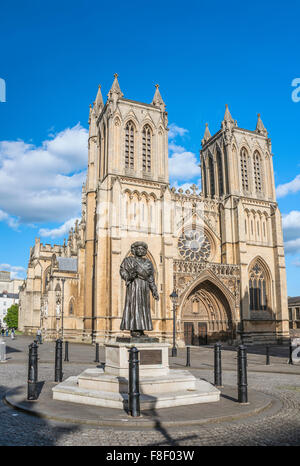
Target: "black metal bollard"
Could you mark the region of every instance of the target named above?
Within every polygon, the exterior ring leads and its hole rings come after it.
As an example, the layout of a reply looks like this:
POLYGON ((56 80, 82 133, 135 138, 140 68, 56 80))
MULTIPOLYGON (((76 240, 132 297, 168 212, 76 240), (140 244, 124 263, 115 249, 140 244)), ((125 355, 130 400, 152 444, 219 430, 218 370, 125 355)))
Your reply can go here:
POLYGON ((267 345, 266 348, 266 365, 270 365, 270 358, 269 349, 269 345, 267 345))
POLYGON ((139 351, 136 347, 132 347, 129 351, 129 365, 128 394, 128 410, 132 417, 136 417, 140 416, 140 404, 139 381, 139 359, 138 355, 139 351))
POLYGON ((35 342, 29 345, 28 373, 28 382, 27 399, 30 400, 37 400, 38 396, 37 391, 38 369, 38 354, 37 350, 38 346, 35 342))
POLYGON ((240 345, 238 349, 238 402, 241 403, 248 403, 247 382, 247 361, 246 348, 244 345, 240 345))
POLYGON ((214 385, 217 386, 222 386, 222 377, 221 358, 221 345, 220 343, 216 343, 214 346, 214 385))
POLYGON ((65 354, 64 361, 65 361, 69 362, 68 347, 68 341, 65 341, 65 354))
POLYGON ((293 349, 292 343, 290 339, 289 350, 289 359, 288 364, 292 364, 293 365, 292 355, 293 349))
POLYGON ((99 362, 99 343, 96 343, 96 347, 95 360, 94 362, 99 362))
POLYGON ((190 367, 190 348, 191 347, 187 346, 186 362, 186 366, 189 367, 190 367))
POLYGON ((63 340, 59 339, 57 341, 56 339, 55 358, 55 382, 61 382, 63 377, 62 370, 62 341, 63 340))

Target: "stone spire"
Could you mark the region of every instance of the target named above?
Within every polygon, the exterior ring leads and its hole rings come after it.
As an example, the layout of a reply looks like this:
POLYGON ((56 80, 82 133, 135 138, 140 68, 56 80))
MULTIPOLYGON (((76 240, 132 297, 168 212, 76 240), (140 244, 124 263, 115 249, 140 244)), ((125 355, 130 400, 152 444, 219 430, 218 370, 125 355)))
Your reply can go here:
POLYGON ((224 121, 228 121, 232 123, 234 123, 234 121, 231 115, 227 104, 224 106, 226 107, 224 117, 224 121))
POLYGON ((93 111, 93 107, 91 103, 89 106, 89 118, 88 122, 89 124, 91 123, 91 119, 93 111))
POLYGON ((237 126, 237 122, 233 119, 231 115, 227 104, 224 106, 226 107, 225 111, 224 118, 221 124, 221 127, 224 132, 224 134, 225 144, 229 144, 231 142, 232 138, 232 133, 233 127, 237 126))
POLYGON ((114 75, 114 81, 110 90, 108 94, 108 98, 110 99, 112 98, 116 98, 116 101, 119 97, 120 99, 123 95, 123 93, 121 91, 118 81, 118 75, 116 72, 114 75))
POLYGON ((208 123, 206 123, 205 132, 204 131, 204 136, 201 142, 202 143, 202 147, 211 137, 211 135, 208 127, 208 123))
POLYGON ((104 105, 101 90, 101 85, 99 85, 98 88, 98 90, 95 102, 94 103, 94 108, 97 114, 101 111, 104 105))
POLYGON ((267 131, 260 117, 260 114, 258 114, 257 117, 258 117, 257 121, 256 130, 257 133, 262 134, 262 135, 267 137, 268 135, 267 131))
POLYGON ((156 89, 152 102, 152 106, 153 105, 161 108, 161 110, 165 110, 165 104, 161 96, 159 89, 159 85, 157 84, 155 85, 156 89))

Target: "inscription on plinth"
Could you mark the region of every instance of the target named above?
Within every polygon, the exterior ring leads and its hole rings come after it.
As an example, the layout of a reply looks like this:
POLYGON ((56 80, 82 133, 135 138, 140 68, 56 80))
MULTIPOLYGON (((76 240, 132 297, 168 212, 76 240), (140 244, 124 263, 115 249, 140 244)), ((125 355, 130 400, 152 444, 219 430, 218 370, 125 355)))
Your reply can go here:
POLYGON ((140 350, 140 365, 147 365, 162 364, 162 351, 160 350, 140 350))

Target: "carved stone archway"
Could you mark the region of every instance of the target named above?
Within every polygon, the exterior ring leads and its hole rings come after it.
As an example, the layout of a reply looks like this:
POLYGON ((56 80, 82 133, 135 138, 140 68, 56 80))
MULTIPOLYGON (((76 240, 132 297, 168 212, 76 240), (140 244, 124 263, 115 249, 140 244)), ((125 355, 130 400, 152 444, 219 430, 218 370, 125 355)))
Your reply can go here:
POLYGON ((236 338, 235 331, 235 327, 232 316, 232 311, 229 302, 225 295, 217 285, 208 279, 197 284, 185 297, 181 307, 180 320, 179 325, 181 338, 186 344, 193 345, 209 344, 218 341, 232 341, 236 338))

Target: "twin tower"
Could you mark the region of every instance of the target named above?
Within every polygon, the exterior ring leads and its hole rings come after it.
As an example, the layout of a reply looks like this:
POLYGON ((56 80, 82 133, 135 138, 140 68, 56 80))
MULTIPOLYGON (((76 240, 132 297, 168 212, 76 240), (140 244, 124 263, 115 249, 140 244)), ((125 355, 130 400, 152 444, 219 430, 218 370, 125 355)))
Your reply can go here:
POLYGON ((35 279, 40 281, 40 322, 45 337, 51 339, 64 332, 65 337, 79 341, 107 341, 119 335, 125 297, 125 285, 119 274, 120 264, 130 253, 130 246, 135 240, 148 243, 148 258, 152 261, 160 300, 151 302, 152 309, 153 335, 164 341, 171 341, 173 329, 173 310, 170 295, 175 288, 177 293, 176 322, 177 341, 179 345, 208 343, 218 340, 234 342, 243 338, 246 343, 282 341, 289 337, 287 307, 285 264, 280 213, 276 201, 270 139, 260 117, 254 131, 239 128, 227 106, 220 130, 212 136, 206 125, 200 154, 202 186, 200 193, 194 184, 189 190, 176 189, 169 186, 168 169, 168 118, 165 105, 157 84, 152 102, 148 104, 124 98, 116 76, 104 104, 100 87, 89 114, 88 169, 86 182, 82 192, 82 219, 71 231, 66 245, 46 248, 37 241, 31 252, 28 277, 21 294, 21 315, 27 316, 28 333, 37 325, 32 316, 34 311, 30 294, 35 279), (38 277, 37 260, 43 265, 38 277))

